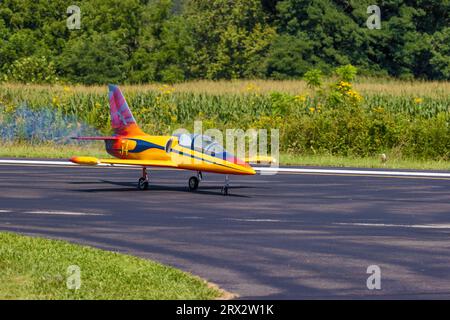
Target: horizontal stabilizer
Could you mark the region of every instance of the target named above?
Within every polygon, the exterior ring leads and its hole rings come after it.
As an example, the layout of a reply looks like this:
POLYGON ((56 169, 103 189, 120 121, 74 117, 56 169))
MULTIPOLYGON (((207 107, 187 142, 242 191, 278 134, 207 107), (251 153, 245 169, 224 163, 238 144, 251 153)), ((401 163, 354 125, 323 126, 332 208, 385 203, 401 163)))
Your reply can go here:
POLYGON ((111 136, 108 137, 104 136, 92 136, 90 137, 71 137, 71 139, 80 140, 102 140, 117 140, 121 139, 119 137, 111 136))

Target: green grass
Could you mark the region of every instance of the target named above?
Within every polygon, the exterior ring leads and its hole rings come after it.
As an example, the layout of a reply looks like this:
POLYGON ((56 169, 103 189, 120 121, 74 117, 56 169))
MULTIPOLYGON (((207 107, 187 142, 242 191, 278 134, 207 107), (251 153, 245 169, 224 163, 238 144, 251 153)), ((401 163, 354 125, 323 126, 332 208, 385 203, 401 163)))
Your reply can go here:
POLYGON ((362 158, 336 156, 328 155, 303 155, 281 154, 280 157, 280 163, 286 165, 322 166, 341 167, 370 168, 401 169, 437 170, 450 170, 450 162, 442 160, 440 161, 427 160, 405 159, 400 157, 387 155, 387 161, 383 163, 381 160, 381 156, 362 158))
MULTIPOLYGON (((280 156, 280 165, 324 166, 341 167, 374 168, 438 170, 450 170, 450 161, 445 161, 406 159, 394 154, 387 153, 388 160, 384 163, 382 163, 380 156, 369 157, 365 158, 347 157, 328 155, 298 155, 283 153, 280 156)), ((91 156, 101 158, 111 158, 104 150, 104 144, 101 142, 94 142, 83 145, 69 145, 57 146, 51 143, 34 145, 25 143, 7 143, 2 145, 0 149, 0 157, 25 158, 40 158, 67 159, 73 156, 79 155, 84 156, 91 156)))
POLYGON ((0 237, 0 299, 212 299, 220 297, 223 293, 199 278, 193 276, 178 270, 148 260, 121 254, 68 243, 63 241, 31 237, 1 232, 0 237), (67 268, 72 265, 80 266, 81 273, 81 286, 78 290, 68 289, 66 283, 69 276, 67 268))
POLYGON ((35 158, 58 159, 68 159, 74 156, 89 156, 101 158, 109 158, 111 157, 105 150, 103 142, 93 142, 95 141, 80 145, 56 145, 52 143, 31 144, 23 142, 19 143, 7 143, 1 144, 0 151, 0 157, 23 158, 35 158))

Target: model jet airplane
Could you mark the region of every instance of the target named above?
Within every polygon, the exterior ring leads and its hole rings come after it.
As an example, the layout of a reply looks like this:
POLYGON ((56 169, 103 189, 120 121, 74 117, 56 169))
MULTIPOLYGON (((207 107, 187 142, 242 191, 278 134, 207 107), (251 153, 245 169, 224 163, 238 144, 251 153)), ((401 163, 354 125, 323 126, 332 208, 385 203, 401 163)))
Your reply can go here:
POLYGON ((97 165, 101 164, 142 166, 142 176, 138 182, 138 189, 143 190, 148 189, 149 182, 147 167, 164 167, 196 171, 197 175, 190 177, 187 188, 192 191, 197 189, 202 178, 202 172, 212 172, 226 175, 225 183, 221 190, 224 195, 228 195, 229 183, 228 174, 239 175, 255 175, 255 170, 245 161, 240 159, 229 153, 220 145, 209 136, 185 134, 170 136, 154 136, 146 134, 139 128, 123 95, 117 86, 109 85, 109 97, 111 124, 114 134, 108 137, 73 137, 79 140, 104 140, 107 152, 117 159, 99 159, 91 157, 74 157, 69 160, 80 165, 97 165))

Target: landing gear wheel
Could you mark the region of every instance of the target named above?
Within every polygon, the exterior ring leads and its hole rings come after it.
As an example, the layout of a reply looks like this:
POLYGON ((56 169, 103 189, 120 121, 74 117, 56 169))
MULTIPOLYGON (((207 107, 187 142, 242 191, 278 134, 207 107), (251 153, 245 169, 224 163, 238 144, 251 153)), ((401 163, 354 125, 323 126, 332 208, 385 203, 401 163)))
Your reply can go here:
POLYGON ((141 190, 147 190, 149 186, 149 181, 144 178, 140 178, 138 182, 138 189, 141 190))
POLYGON ((228 186, 223 186, 225 187, 222 187, 221 191, 222 195, 227 196, 229 194, 228 191, 228 186))
POLYGON ((149 186, 149 180, 147 172, 147 168, 145 167, 143 167, 142 170, 142 176, 139 180, 138 182, 138 186, 137 186, 139 190, 147 190, 149 186))
POLYGON ((198 189, 199 183, 199 179, 197 177, 194 176, 190 177, 190 178, 188 182, 188 187, 190 191, 194 191, 198 189))
POLYGON ((225 184, 222 188, 221 191, 222 195, 226 196, 230 193, 228 192, 229 186, 229 177, 227 174, 225 177, 225 184))

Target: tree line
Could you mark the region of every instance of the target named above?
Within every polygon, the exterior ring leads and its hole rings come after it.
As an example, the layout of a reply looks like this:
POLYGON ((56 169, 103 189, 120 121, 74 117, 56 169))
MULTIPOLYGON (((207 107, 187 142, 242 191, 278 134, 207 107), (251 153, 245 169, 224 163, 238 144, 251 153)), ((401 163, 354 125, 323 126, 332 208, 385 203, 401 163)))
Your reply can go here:
POLYGON ((389 76, 408 79, 450 80, 450 0, 414 0, 362 0, 123 0, 94 0, 84 1, 62 0, 42 1, 28 0, 3 0, 0 4, 0 80, 27 82, 54 82, 59 79, 67 82, 90 84, 115 82, 128 83, 167 82, 171 83, 195 79, 222 79, 255 78, 290 79, 301 78, 308 70, 317 69, 329 74, 336 66, 351 64, 358 67, 361 74, 369 76, 389 76), (365 25, 368 18, 367 7, 377 4, 381 11, 381 29, 370 29, 365 25), (80 7, 80 29, 70 30, 67 25, 67 9, 71 4, 80 7))

